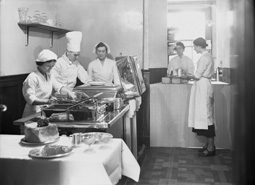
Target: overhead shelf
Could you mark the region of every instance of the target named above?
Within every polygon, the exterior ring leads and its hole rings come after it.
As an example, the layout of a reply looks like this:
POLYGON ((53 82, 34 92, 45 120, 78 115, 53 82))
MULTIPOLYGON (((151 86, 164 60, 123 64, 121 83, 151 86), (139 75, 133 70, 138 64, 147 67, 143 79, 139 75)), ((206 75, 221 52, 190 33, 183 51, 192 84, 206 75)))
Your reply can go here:
POLYGON ((73 31, 68 29, 52 26, 51 26, 39 23, 18 23, 18 25, 22 28, 26 28, 26 37, 27 35, 26 44, 24 45, 28 46, 29 44, 29 31, 30 27, 39 28, 37 29, 47 30, 51 32, 51 46, 50 46, 52 49, 53 45, 53 33, 55 32, 61 34, 68 33, 66 32, 73 31))

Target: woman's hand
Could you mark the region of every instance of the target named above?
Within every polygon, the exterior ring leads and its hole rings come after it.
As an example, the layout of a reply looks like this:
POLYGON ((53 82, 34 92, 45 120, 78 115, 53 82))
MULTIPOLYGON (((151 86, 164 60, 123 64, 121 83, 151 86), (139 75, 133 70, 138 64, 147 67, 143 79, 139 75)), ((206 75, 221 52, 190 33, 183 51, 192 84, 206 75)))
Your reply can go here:
POLYGON ((185 80, 191 80, 191 76, 186 75, 184 76, 180 77, 185 80))

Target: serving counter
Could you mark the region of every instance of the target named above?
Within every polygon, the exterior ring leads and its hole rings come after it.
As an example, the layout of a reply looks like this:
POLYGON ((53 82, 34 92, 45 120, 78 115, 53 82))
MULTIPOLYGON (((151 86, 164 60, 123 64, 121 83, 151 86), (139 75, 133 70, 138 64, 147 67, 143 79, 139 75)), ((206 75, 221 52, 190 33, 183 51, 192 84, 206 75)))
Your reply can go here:
MULTIPOLYGON (((103 117, 97 121, 83 121, 61 122, 54 122, 58 127, 61 132, 67 130, 72 133, 78 132, 82 132, 93 131, 97 130, 111 133, 115 138, 123 138, 132 152, 136 159, 137 156, 137 138, 136 113, 139 109, 141 104, 141 97, 137 97, 128 100, 126 104, 118 110, 107 112, 106 111, 103 117)), ((36 113, 38 114, 31 115, 14 121, 14 125, 19 125, 21 129, 21 135, 24 131, 24 123, 29 122, 40 115, 42 113, 36 113)))
MULTIPOLYGON (((1 184, 38 185, 79 185, 83 184, 98 185, 108 185, 115 184, 118 182, 122 175, 124 175, 136 181, 139 181, 140 168, 136 160, 122 139, 113 139, 106 143, 99 142, 91 146, 93 150, 90 152, 86 152, 87 146, 85 144, 79 147, 73 149, 70 155, 60 158, 47 159, 33 158, 29 157, 29 151, 36 147, 35 146, 20 144, 21 139, 25 136, 19 135, 0 135, 0 174, 1 184)), ((69 138, 65 136, 61 136, 58 142, 52 144, 55 145, 60 145, 71 146, 71 142, 69 138)))
MULTIPOLYGON (((67 122, 69 121, 64 121, 54 122, 54 124, 57 124, 58 128, 62 128, 79 129, 93 128, 104 129, 110 128, 112 126, 122 117, 129 111, 129 104, 126 105, 121 108, 122 109, 112 111, 110 112, 106 112, 102 118, 97 121, 73 121, 67 122)), ((38 113, 31 115, 14 121, 14 125, 18 125, 21 126, 21 133, 23 128, 22 126, 25 124, 23 123, 30 122, 35 118, 41 115, 41 113, 38 113)))
MULTIPOLYGON (((190 93, 192 84, 166 84, 158 83, 156 84, 151 84, 150 87, 150 142, 151 146, 166 147, 199 147, 203 146, 205 141, 203 137, 199 137, 194 133, 192 132, 192 128, 188 128, 188 114, 190 93)), ((231 85, 224 83, 220 83, 212 82, 215 93, 215 110, 216 124, 217 128, 216 131, 215 144, 217 148, 223 148, 232 149, 232 134, 233 127, 232 123, 233 107, 232 105, 233 101, 232 97, 233 89, 231 85)))

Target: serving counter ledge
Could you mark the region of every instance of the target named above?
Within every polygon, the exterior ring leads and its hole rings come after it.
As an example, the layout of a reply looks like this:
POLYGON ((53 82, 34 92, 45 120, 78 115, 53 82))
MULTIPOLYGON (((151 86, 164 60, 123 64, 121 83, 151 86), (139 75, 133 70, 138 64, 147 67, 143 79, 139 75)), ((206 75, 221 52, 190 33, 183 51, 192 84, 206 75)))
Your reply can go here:
MULTIPOLYGON (((113 112, 106 112, 102 117, 97 120, 99 121, 67 121, 51 122, 58 126, 58 128, 100 128, 105 129, 109 128, 119 119, 124 116, 125 113, 129 111, 129 105, 126 105, 121 108, 122 109, 111 111, 113 112)), ((41 113, 38 113, 31 115, 14 121, 14 125, 19 125, 21 129, 21 134, 23 130, 22 130, 25 123, 33 122, 32 120, 37 117, 41 115, 41 113)))

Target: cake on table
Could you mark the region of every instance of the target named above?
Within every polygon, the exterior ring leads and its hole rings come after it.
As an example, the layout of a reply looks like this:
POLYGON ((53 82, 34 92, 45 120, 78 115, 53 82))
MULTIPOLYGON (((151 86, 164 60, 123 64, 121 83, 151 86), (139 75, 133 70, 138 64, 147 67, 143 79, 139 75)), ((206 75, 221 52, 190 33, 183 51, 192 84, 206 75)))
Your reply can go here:
POLYGON ((25 131, 24 129, 25 135, 25 141, 31 143, 41 143, 51 141, 55 141, 59 136, 59 134, 58 129, 56 124, 53 124, 49 123, 49 119, 47 118, 42 118, 37 121, 38 122, 26 123, 25 126, 25 131))

